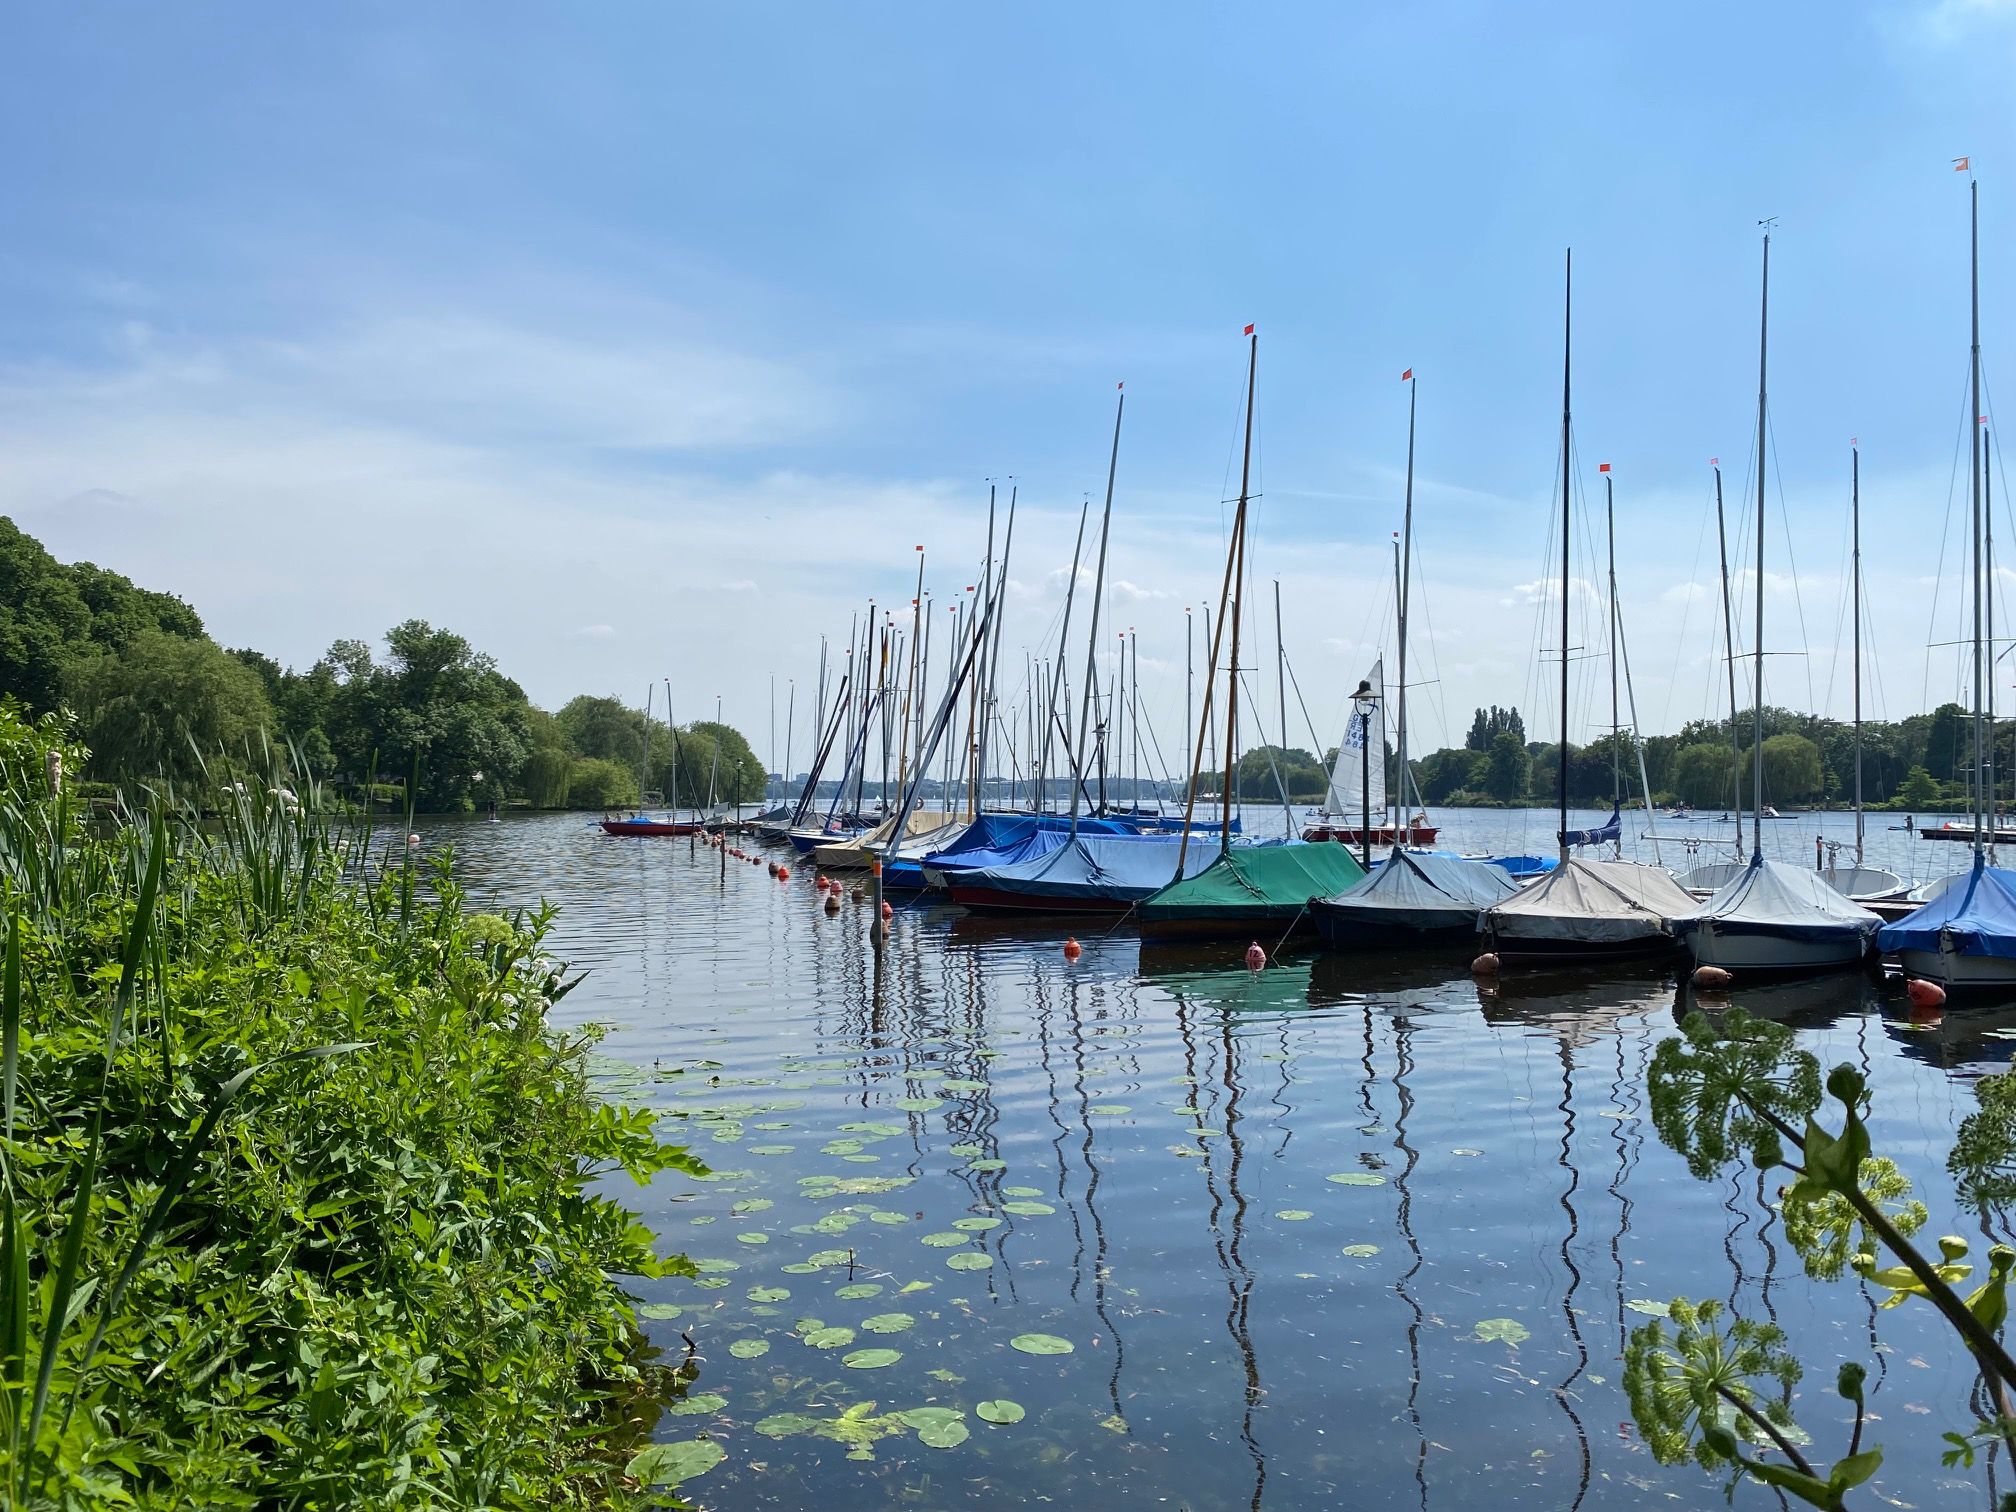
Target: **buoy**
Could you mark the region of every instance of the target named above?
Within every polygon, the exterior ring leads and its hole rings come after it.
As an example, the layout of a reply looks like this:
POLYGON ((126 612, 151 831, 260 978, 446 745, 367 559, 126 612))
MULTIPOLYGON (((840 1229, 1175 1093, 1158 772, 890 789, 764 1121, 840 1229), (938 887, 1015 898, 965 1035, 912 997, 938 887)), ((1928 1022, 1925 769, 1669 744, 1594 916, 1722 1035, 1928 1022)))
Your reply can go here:
POLYGON ((1928 980, 1914 978, 1907 982, 1906 993, 1912 1009, 1937 1009, 1945 1003, 1947 994, 1939 984, 1928 980))
POLYGON ((865 897, 865 891, 861 886, 857 885, 852 889, 851 898, 857 903, 863 901, 865 897))
POLYGON ((886 921, 892 917, 893 913, 893 907, 886 899, 881 903, 880 912, 882 919, 886 921))
POLYGON ((839 912, 840 906, 840 898, 836 892, 828 892, 824 906, 825 912, 830 914, 839 912))
POLYGON ((1267 963, 1267 956, 1265 950, 1257 943, 1250 943, 1245 955, 1245 961, 1248 969, 1256 972, 1263 969, 1267 963))
POLYGON ((823 891, 828 884, 828 877, 822 872, 816 873, 816 884, 819 889, 823 891))
POLYGON ((421 842, 420 836, 416 833, 409 833, 406 839, 406 845, 410 848, 419 846, 421 842))
POLYGON ((1067 961, 1075 961, 1082 955, 1082 945, 1073 937, 1067 939, 1063 947, 1063 955, 1067 961))
POLYGON ((776 861, 771 861, 767 863, 767 871, 774 877, 777 873, 779 869, 776 861))
POLYGON ((1694 987, 1706 989, 1726 989, 1734 980, 1732 974, 1725 969, 1711 965, 1702 965, 1695 969, 1691 977, 1694 987))
POLYGON ((776 875, 780 881, 789 881, 791 874, 789 868, 780 864, 776 869, 776 875))
POLYGON ((1472 962, 1470 968, 1473 975, 1495 975, 1499 969, 1499 957, 1494 953, 1487 952, 1476 957, 1472 962))

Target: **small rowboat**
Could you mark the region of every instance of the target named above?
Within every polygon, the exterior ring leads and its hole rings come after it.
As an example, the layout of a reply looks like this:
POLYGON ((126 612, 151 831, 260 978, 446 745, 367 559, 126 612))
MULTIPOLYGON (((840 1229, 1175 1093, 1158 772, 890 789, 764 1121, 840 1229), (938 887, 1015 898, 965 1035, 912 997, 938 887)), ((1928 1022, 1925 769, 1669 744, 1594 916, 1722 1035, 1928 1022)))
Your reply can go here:
POLYGON ((599 824, 605 833, 613 836, 636 837, 685 836, 696 834, 703 827, 696 821, 656 819, 639 816, 619 819, 603 819, 599 824))

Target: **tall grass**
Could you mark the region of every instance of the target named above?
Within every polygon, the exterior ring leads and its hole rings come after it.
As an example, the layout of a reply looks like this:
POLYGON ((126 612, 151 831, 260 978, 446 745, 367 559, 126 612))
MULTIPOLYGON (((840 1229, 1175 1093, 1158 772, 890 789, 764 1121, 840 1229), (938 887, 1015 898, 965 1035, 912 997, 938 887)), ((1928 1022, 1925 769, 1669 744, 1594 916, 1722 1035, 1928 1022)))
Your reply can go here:
POLYGON ((110 827, 87 824, 43 767, 62 734, 0 709, 0 1506, 587 1506, 622 1500, 619 1446, 604 1444, 608 1402, 638 1396, 635 1319, 611 1276, 684 1266, 653 1255, 648 1231, 591 1185, 606 1170, 700 1169, 683 1151, 658 1142, 647 1114, 598 1106, 587 1092, 583 1037, 562 1038, 545 1015, 566 984, 540 950, 547 918, 468 915, 445 867, 421 880, 407 857, 372 870, 369 831, 334 819, 312 782, 289 788, 277 752, 261 750, 230 779, 206 769, 197 793, 136 793, 110 827))

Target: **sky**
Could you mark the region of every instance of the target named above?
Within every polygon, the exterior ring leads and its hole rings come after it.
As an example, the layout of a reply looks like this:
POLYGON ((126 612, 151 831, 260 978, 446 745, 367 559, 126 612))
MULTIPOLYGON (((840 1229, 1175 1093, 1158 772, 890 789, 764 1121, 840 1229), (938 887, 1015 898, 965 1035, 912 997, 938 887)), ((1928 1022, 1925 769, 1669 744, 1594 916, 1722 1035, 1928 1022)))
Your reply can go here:
MULTIPOLYGON (((191 600, 214 636, 305 669, 329 644, 419 617, 463 633, 549 708, 580 692, 672 701, 680 720, 722 713, 771 757, 790 709, 801 770, 823 635, 838 650, 870 600, 908 615, 920 543, 935 614, 980 578, 990 486, 1017 496, 1001 698, 1019 699, 1025 658, 1052 658, 1082 503, 1103 499, 1118 383, 1126 385, 1102 630, 1137 632, 1144 708, 1171 769, 1181 766, 1187 610, 1216 609, 1238 469, 1249 321, 1260 331, 1244 646, 1262 735, 1278 729, 1273 583, 1290 667, 1290 743, 1334 745, 1351 688, 1394 644, 1391 540, 1402 519, 1411 367, 1418 401, 1410 709, 1416 750, 1459 740, 1476 705, 1518 704, 1535 736, 1554 730, 1564 252, 1574 248, 1573 740, 1609 724, 1603 482, 1614 485, 1618 596, 1640 728, 1655 734, 1725 709, 1710 458, 1721 458, 1744 651, 1753 586, 1760 220, 1773 230, 1764 586, 1767 699, 1845 717, 1851 704, 1846 593, 1850 438, 1861 445, 1868 713, 1901 718, 1960 691, 1966 513, 1968 180, 1981 179, 1982 333, 1991 435, 2016 233, 2016 0, 1697 6, 1314 5, 718 6, 714 5, 12 6, 0 20, 0 134, 12 147, 0 207, 0 508, 64 559, 89 559, 191 600)), ((1997 702, 2016 709, 2016 670, 2002 662, 1997 702)), ((1992 514, 2016 550, 1999 469, 1992 514)))

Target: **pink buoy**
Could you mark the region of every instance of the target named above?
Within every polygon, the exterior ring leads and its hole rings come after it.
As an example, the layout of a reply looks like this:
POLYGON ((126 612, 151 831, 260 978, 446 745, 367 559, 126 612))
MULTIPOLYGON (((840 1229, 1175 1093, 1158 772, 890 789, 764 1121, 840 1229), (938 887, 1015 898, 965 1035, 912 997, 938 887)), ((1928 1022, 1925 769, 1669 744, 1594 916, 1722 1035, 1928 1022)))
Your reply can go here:
POLYGON ((1711 965, 1703 965, 1695 968, 1691 978, 1693 985, 1699 988, 1713 990, 1724 989, 1731 985, 1734 979, 1731 973, 1725 969, 1711 965))
POLYGON ((1473 975, 1488 976, 1497 974, 1500 964, 1498 956, 1494 953, 1487 952, 1475 958, 1469 967, 1473 975))
POLYGON ((1245 962, 1248 969, 1256 972, 1261 970, 1267 965, 1267 954, 1259 943, 1255 942, 1250 944, 1245 954, 1245 962))
POLYGON ((888 901, 884 900, 881 904, 880 909, 881 916, 884 921, 889 920, 893 914, 893 907, 888 901))

